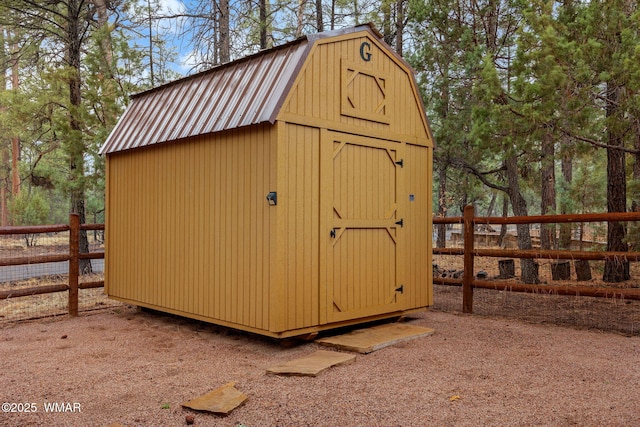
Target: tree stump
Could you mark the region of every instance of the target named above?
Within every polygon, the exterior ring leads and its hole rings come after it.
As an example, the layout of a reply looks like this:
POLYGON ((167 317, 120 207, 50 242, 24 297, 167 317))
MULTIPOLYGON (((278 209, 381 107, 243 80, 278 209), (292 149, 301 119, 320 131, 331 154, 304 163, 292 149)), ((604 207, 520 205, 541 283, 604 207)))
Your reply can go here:
POLYGON ((511 278, 515 277, 515 263, 513 259, 503 259, 498 261, 499 273, 498 278, 503 279, 511 278))
POLYGON ((571 266, 569 260, 561 260, 551 264, 552 280, 570 280, 571 274, 571 266))
POLYGON ((576 260, 574 265, 578 281, 588 281, 592 279, 592 275, 589 260, 576 260))

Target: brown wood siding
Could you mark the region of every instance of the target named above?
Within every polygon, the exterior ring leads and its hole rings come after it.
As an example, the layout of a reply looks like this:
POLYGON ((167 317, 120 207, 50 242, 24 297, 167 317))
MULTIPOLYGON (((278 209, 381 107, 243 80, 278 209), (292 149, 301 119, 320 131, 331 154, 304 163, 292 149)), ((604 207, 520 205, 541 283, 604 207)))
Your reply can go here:
POLYGON ((328 323, 374 316, 383 313, 397 312, 402 309, 404 296, 395 291, 403 283, 404 269, 399 260, 403 260, 404 232, 398 222, 404 215, 400 200, 404 198, 403 169, 398 163, 403 157, 403 144, 395 142, 342 133, 325 131, 322 138, 321 153, 322 162, 321 231, 321 248, 324 266, 321 272, 321 286, 327 287, 321 298, 321 320, 328 323))
POLYGON ((405 225, 404 229, 406 241, 403 266, 407 283, 405 294, 405 309, 429 306, 433 304, 432 285, 432 188, 432 148, 407 144, 405 150, 406 157, 404 169, 406 173, 405 187, 409 197, 405 202, 407 207, 405 225), (410 198, 413 193, 413 202, 410 198))
POLYGON ((285 125, 281 148, 284 152, 283 163, 279 165, 283 170, 285 179, 278 186, 278 208, 284 224, 284 233, 282 241, 284 255, 283 294, 284 298, 283 305, 285 331, 316 325, 319 321, 319 244, 320 162, 319 153, 320 133, 318 129, 293 125, 285 125))
MULTIPOLYGON (((342 37, 329 42, 319 41, 312 50, 283 107, 280 118, 288 121, 306 123, 301 118, 313 121, 314 125, 324 128, 335 129, 335 122, 352 129, 354 133, 373 132, 386 132, 392 135, 403 135, 412 136, 419 139, 421 143, 432 144, 426 122, 423 120, 417 92, 410 74, 410 70, 401 65, 392 55, 385 51, 380 43, 364 35, 356 38, 342 37), (342 105, 344 100, 343 73, 346 64, 353 64, 364 72, 384 79, 386 105, 385 109, 386 123, 351 116, 345 113, 342 105), (372 59, 367 63, 360 58, 360 45, 366 42, 371 46, 372 59)), ((380 103, 381 92, 374 84, 366 84, 363 79, 354 82, 353 95, 362 104, 357 107, 372 110, 380 103)))
POLYGON ((273 249, 270 230, 275 224, 275 209, 268 206, 264 196, 275 188, 275 138, 270 126, 259 126, 150 148, 109 155, 108 164, 109 175, 107 232, 110 240, 106 255, 107 292, 111 296, 148 306, 167 308, 177 313, 269 330, 270 279, 273 249))

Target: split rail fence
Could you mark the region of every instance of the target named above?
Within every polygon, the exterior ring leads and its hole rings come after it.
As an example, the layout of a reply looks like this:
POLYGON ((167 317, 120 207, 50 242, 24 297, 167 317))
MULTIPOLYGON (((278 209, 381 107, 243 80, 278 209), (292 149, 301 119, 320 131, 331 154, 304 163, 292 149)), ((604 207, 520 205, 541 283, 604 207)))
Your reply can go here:
POLYGON ((559 295, 610 298, 623 298, 629 300, 640 300, 640 288, 625 288, 578 286, 555 286, 476 279, 474 271, 474 257, 481 257, 545 259, 554 260, 603 260, 612 259, 632 261, 640 261, 640 252, 582 251, 530 249, 525 250, 515 249, 475 249, 474 244, 474 234, 476 225, 531 224, 556 224, 602 222, 619 222, 640 221, 640 212, 591 214, 553 215, 516 217, 474 217, 474 206, 466 206, 462 217, 434 218, 433 224, 463 224, 463 248, 433 248, 433 255, 462 255, 464 264, 462 277, 458 279, 434 277, 434 284, 463 286, 462 311, 466 313, 473 313, 473 289, 478 288, 518 292, 545 293, 559 295))
MULTIPOLYGON (((600 297, 605 298, 623 298, 629 300, 640 300, 640 288, 624 288, 581 286, 552 286, 476 279, 474 272, 474 257, 550 259, 554 260, 598 260, 615 259, 631 261, 640 261, 640 252, 610 252, 594 251, 494 249, 474 248, 474 233, 476 226, 480 225, 572 223, 640 221, 640 212, 622 213, 557 215, 517 217, 475 217, 473 207, 466 206, 463 217, 433 218, 433 224, 463 224, 463 248, 433 248, 433 255, 454 255, 463 256, 464 266, 461 279, 434 277, 434 284, 462 286, 462 312, 473 313, 473 288, 518 292, 545 293, 560 295, 600 297)), ((60 292, 68 292, 68 313, 72 316, 78 316, 78 300, 79 290, 104 287, 104 280, 79 283, 79 271, 80 259, 104 259, 104 252, 79 253, 80 230, 104 231, 104 224, 80 224, 78 215, 72 214, 68 224, 16 227, 0 227, 0 235, 17 235, 45 233, 69 232, 68 253, 51 254, 17 257, 0 258, 0 267, 69 261, 68 283, 4 290, 0 290, 0 300, 11 298, 60 292)))
POLYGON ((68 282, 58 284, 6 290, 0 291, 0 300, 12 298, 68 291, 68 312, 70 316, 78 316, 79 290, 104 287, 104 280, 79 283, 80 272, 79 268, 80 260, 104 259, 104 252, 98 252, 80 253, 79 246, 80 230, 104 230, 104 224, 80 224, 78 214, 70 214, 69 225, 64 224, 33 226, 22 226, 0 227, 0 235, 18 235, 69 232, 69 249, 67 253, 4 258, 0 259, 0 267, 61 262, 69 261, 68 282))

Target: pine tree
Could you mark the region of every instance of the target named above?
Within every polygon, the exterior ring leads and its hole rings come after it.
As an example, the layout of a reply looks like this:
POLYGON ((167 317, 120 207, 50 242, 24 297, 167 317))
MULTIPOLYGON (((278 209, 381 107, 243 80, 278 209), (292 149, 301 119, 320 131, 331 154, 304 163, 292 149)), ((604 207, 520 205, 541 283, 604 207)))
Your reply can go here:
MULTIPOLYGON (((106 4, 96 0, 96 4, 78 0, 42 4, 24 0, 12 0, 4 3, 1 24, 21 33, 21 38, 16 42, 23 65, 20 69, 25 75, 19 91, 5 101, 10 106, 0 117, 0 123, 10 127, 23 138, 24 152, 23 169, 30 185, 42 188, 50 192, 51 200, 59 200, 55 193, 67 193, 67 208, 80 216, 81 223, 86 222, 85 202, 87 194, 96 192, 103 199, 104 182, 100 180, 102 160, 97 155, 98 149, 115 123, 126 101, 125 94, 132 86, 120 76, 119 66, 136 62, 132 55, 114 51, 113 31, 118 22, 108 23, 106 4)), ((81 232, 80 250, 88 253, 88 240, 85 232, 81 232)), ((91 270, 89 261, 80 266, 83 274, 91 270)), ((58 211, 53 206, 51 212, 58 211)))

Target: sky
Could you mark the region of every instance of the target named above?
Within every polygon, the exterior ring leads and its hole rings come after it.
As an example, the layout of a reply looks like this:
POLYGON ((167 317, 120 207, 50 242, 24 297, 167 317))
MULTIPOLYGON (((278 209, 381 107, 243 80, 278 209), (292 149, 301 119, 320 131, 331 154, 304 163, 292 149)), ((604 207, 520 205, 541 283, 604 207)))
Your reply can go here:
MULTIPOLYGON (((161 33, 168 44, 168 48, 174 48, 178 55, 176 61, 168 66, 173 70, 184 76, 190 73, 193 67, 193 61, 189 61, 192 55, 189 49, 190 40, 185 38, 180 27, 180 23, 178 19, 156 21, 153 30, 155 34, 161 33)), ((160 15, 172 15, 186 13, 189 2, 194 2, 197 0, 151 0, 152 3, 157 2, 160 15)), ((149 30, 147 27, 140 36, 134 40, 135 44, 139 46, 149 46, 148 34, 149 30)), ((136 0, 135 3, 142 9, 148 8, 148 0, 136 0)))
MULTIPOLYGON (((156 22, 157 29, 153 31, 160 31, 166 36, 162 37, 174 48, 178 55, 174 64, 169 67, 183 76, 194 72, 195 67, 198 63, 197 59, 198 55, 191 50, 191 43, 188 32, 184 32, 178 17, 177 19, 163 20, 156 22)), ((147 7, 149 1, 158 4, 160 8, 160 13, 164 15, 174 15, 184 13, 189 9, 193 9, 204 0, 135 0, 136 4, 143 8, 147 7)), ((279 23, 282 27, 287 25, 287 19, 295 19, 295 6, 298 2, 291 2, 293 9, 284 9, 284 21, 279 23)), ((349 16, 344 16, 340 18, 339 28, 346 25, 353 25, 352 20, 349 16)), ((148 46, 148 33, 136 41, 140 46, 148 46)), ((364 2, 362 13, 371 13, 372 11, 369 7, 368 2, 364 2)), ((229 0, 232 8, 238 0, 229 0)), ((280 44, 283 40, 278 39, 275 44, 280 44)), ((289 25, 295 25, 295 22, 288 22, 289 25)))
MULTIPOLYGON (((192 57, 192 53, 188 50, 189 40, 184 40, 179 33, 180 31, 179 25, 174 24, 167 26, 167 31, 175 36, 168 39, 168 43, 178 51, 178 59, 173 69, 183 75, 187 75, 193 66, 189 59, 192 57)), ((174 14, 184 13, 187 9, 186 3, 179 0, 159 0, 160 12, 167 15, 174 14)))

